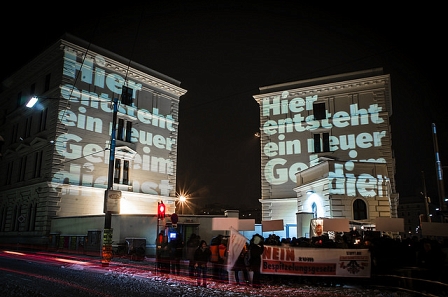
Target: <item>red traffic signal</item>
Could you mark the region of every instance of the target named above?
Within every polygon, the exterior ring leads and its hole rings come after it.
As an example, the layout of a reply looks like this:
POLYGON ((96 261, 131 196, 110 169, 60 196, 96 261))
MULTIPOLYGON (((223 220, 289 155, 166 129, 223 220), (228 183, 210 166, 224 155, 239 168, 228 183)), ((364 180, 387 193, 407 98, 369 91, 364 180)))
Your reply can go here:
POLYGON ((164 219, 165 217, 165 204, 164 206, 163 202, 158 202, 158 219, 164 219))

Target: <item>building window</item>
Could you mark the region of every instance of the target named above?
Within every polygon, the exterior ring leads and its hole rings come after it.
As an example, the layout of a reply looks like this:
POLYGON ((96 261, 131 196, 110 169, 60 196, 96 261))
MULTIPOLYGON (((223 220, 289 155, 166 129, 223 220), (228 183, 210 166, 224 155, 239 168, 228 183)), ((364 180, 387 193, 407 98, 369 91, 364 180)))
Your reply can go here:
POLYGON ((50 89, 51 73, 50 73, 46 75, 45 79, 44 92, 48 91, 50 89))
POLYGON ((131 121, 127 121, 123 119, 118 119, 117 135, 117 139, 122 141, 131 142, 132 123, 131 121))
POLYGON ((40 176, 42 164, 43 152, 41 151, 34 153, 34 159, 35 157, 34 163, 33 178, 41 177, 40 176))
POLYGON ((48 109, 46 107, 45 109, 41 111, 40 116, 39 124, 38 128, 38 132, 44 131, 46 130, 47 118, 48 109))
POLYGON ((325 133, 317 133, 313 134, 314 142, 314 153, 326 152, 330 152, 330 142, 329 138, 330 134, 327 132, 323 132, 325 133))
POLYGON ((13 166, 13 162, 11 162, 7 164, 6 174, 5 185, 11 185, 12 179, 13 166))
POLYGON ((361 199, 356 199, 353 203, 353 216, 354 220, 362 220, 367 219, 367 210, 365 202, 361 199))
POLYGON ((36 210, 37 205, 36 203, 33 203, 29 205, 27 217, 27 231, 35 231, 36 210))
POLYGON ((34 82, 30 87, 30 97, 33 97, 35 95, 35 91, 36 85, 34 82))
POLYGON ((19 218, 21 215, 22 210, 21 206, 17 206, 16 204, 14 211, 14 215, 12 219, 13 219, 13 231, 17 231, 21 230, 19 228, 20 221, 19 223, 19 218))
POLYGON ((32 121, 32 117, 28 117, 25 122, 24 133, 24 138, 26 138, 30 136, 31 134, 32 121))
POLYGON ((317 206, 315 202, 312 203, 312 208, 313 218, 317 218, 317 206))
POLYGON ((123 181, 122 183, 127 185, 129 182, 129 161, 127 160, 124 161, 123 172, 123 181))
POLYGON ((324 102, 320 102, 318 103, 314 103, 313 106, 313 110, 314 118, 315 120, 319 120, 326 119, 326 111, 325 104, 324 102))
POLYGON ((121 102, 122 104, 131 106, 132 104, 132 99, 133 89, 126 86, 124 86, 122 87, 121 102))
POLYGON ((119 183, 120 179, 121 171, 121 159, 115 159, 114 170, 114 183, 119 183))
POLYGON ((11 134, 11 144, 16 143, 19 139, 19 134, 18 136, 19 130, 19 124, 17 123, 13 125, 11 131, 12 129, 11 134))
POLYGON ((0 218, 0 231, 4 232, 5 230, 6 223, 7 211, 7 207, 3 206, 1 209, 0 218))
POLYGON ((23 181, 25 180, 25 176, 27 161, 27 156, 23 156, 21 159, 20 167, 19 169, 18 182, 23 181))
POLYGON ((114 174, 114 183, 128 185, 129 183, 129 175, 130 163, 128 160, 116 159, 115 160, 115 164, 114 169, 115 167, 114 174))
POLYGON ((16 107, 19 108, 21 106, 22 102, 22 92, 19 92, 17 95, 16 103, 16 107))

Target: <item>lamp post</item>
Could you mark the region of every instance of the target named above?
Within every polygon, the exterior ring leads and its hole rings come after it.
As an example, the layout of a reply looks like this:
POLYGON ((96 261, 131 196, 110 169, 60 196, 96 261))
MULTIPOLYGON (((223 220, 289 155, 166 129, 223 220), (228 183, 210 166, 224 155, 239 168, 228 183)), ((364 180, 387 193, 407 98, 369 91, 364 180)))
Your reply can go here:
POLYGON ((425 201, 426 216, 426 220, 427 222, 431 222, 430 212, 429 207, 429 197, 427 197, 426 185, 425 180, 424 171, 420 172, 422 173, 423 191, 423 193, 425 201))
MULTIPOLYGON (((118 107, 118 100, 116 97, 113 101, 113 111, 112 128, 110 142, 110 149, 108 173, 108 184, 104 196, 104 204, 103 208, 105 215, 103 238, 103 242, 101 254, 101 260, 102 266, 108 266, 112 258, 112 244, 113 230, 111 226, 112 214, 116 210, 113 206, 117 199, 121 197, 121 192, 113 190, 114 169, 116 140, 116 130, 118 107)), ((39 97, 34 96, 27 102, 26 107, 31 108, 39 101, 39 97)), ((61 98, 44 98, 47 99, 54 99, 61 100, 61 98)))
POLYGON ((112 258, 112 244, 113 230, 111 225, 112 217, 112 210, 108 207, 110 196, 110 194, 113 190, 114 167, 115 159, 116 135, 116 127, 118 107, 118 99, 114 97, 113 102, 113 115, 111 131, 110 148, 109 160, 108 173, 108 184, 107 188, 105 192, 104 201, 104 208, 105 216, 103 238, 103 244, 102 249, 101 260, 102 266, 108 266, 112 258))
POLYGON ((437 180, 438 189, 439 201, 441 216, 441 222, 444 223, 444 219, 445 213, 447 210, 445 199, 444 183, 443 176, 443 172, 442 165, 440 160, 438 144, 437 137, 436 127, 435 123, 432 123, 433 147, 434 146, 435 161, 437 180))

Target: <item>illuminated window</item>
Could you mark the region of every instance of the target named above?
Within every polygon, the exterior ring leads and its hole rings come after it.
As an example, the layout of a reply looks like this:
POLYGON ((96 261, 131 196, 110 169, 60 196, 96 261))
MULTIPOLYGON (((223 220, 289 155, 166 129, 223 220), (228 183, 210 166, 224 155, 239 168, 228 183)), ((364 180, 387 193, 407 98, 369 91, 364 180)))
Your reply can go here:
POLYGON ((125 119, 118 119, 117 138, 117 139, 122 141, 131 142, 132 122, 124 120, 125 119))
POLYGON ((326 114, 325 103, 323 102, 319 102, 321 103, 314 103, 313 106, 313 110, 314 118, 315 120, 319 120, 326 119, 326 114))
POLYGON ((367 219, 367 210, 365 202, 361 199, 356 199, 353 203, 353 214, 354 220, 360 220, 367 219))
POLYGON ((132 97, 133 89, 126 86, 123 86, 122 88, 121 103, 127 105, 132 105, 132 97))
POLYGON ((317 218, 317 206, 315 202, 312 203, 312 208, 313 218, 317 218))
POLYGON ((313 134, 314 142, 314 151, 315 153, 326 152, 330 152, 330 148, 329 133, 327 132, 323 132, 325 133, 317 133, 313 134))
POLYGON ((129 161, 125 160, 124 162, 123 171, 123 182, 121 183, 125 184, 128 184, 129 182, 129 161))
POLYGON ((115 159, 114 170, 114 183, 119 183, 120 179, 121 171, 121 160, 119 159, 115 159))
POLYGON ((115 158, 114 175, 114 183, 128 185, 129 183, 129 174, 130 164, 128 160, 116 159, 115 158))

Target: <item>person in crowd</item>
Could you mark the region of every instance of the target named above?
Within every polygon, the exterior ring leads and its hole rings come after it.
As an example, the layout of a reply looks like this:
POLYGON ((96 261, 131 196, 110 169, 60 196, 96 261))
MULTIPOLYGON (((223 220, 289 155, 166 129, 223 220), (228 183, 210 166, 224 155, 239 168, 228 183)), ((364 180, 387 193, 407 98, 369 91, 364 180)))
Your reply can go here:
POLYGON ((192 233, 187 241, 186 246, 187 244, 187 249, 186 254, 188 262, 188 268, 190 278, 195 276, 195 264, 194 257, 195 251, 198 247, 200 243, 200 236, 194 233, 192 233))
POLYGON ((362 238, 361 235, 355 226, 350 230, 349 234, 350 236, 350 247, 356 247, 354 246, 359 245, 362 238))
MULTIPOLYGON (((158 266, 160 270, 161 274, 169 274, 170 270, 170 252, 168 238, 166 235, 162 234, 163 236, 159 245, 157 246, 158 250, 158 266)), ((158 241, 160 240, 158 237, 158 241)))
POLYGON ((211 254, 211 252, 205 240, 201 240, 200 244, 195 251, 194 256, 195 265, 197 281, 197 285, 201 287, 201 279, 202 281, 202 285, 203 287, 207 287, 207 264, 210 260, 211 254))
POLYGON ((443 271, 446 255, 442 250, 440 245, 438 241, 434 240, 426 239, 421 240, 421 248, 418 253, 418 263, 421 268, 427 269, 427 276, 434 280, 439 280, 440 277, 443 271))
POLYGON ((170 252, 171 270, 172 274, 180 275, 180 262, 182 258, 182 254, 184 245, 181 234, 177 232, 176 234, 176 238, 171 240, 170 243, 170 252))
POLYGON ((221 243, 222 238, 223 240, 223 235, 219 234, 211 239, 210 245, 211 257, 210 261, 212 264, 212 278, 217 281, 221 279, 220 275, 222 264, 219 263, 223 261, 221 261, 219 253, 219 246, 221 243))
POLYGON ((260 287, 261 285, 261 274, 260 269, 261 263, 261 259, 264 249, 264 238, 260 235, 255 233, 250 241, 249 247, 250 253, 250 268, 253 273, 252 280, 252 286, 255 287, 260 287))
POLYGON ((161 271, 162 266, 161 259, 162 249, 162 245, 164 242, 165 238, 165 234, 163 230, 161 231, 160 231, 156 239, 156 265, 157 271, 161 271))
POLYGON ((218 247, 219 258, 218 263, 218 274, 219 280, 224 281, 224 282, 228 281, 228 273, 226 268, 227 258, 227 254, 228 250, 227 247, 228 239, 227 237, 223 237, 218 247))
POLYGON ((242 273, 244 278, 243 283, 243 284, 247 284, 249 283, 249 279, 248 270, 246 264, 247 260, 248 248, 248 244, 244 245, 239 256, 236 261, 232 269, 234 271, 235 275, 235 281, 237 285, 241 284, 239 276, 240 270, 242 273))

